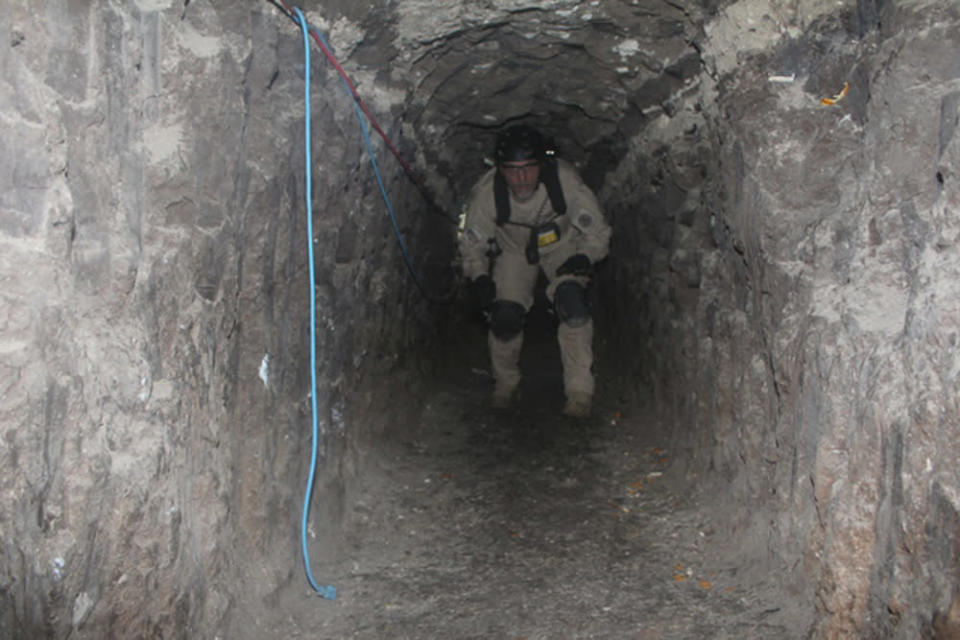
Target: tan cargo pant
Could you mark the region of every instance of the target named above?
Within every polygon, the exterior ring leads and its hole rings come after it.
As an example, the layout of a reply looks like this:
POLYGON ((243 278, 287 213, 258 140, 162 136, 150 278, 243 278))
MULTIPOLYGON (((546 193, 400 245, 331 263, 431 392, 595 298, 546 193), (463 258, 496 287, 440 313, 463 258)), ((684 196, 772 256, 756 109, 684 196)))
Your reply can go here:
MULTIPOLYGON (((557 286, 564 281, 574 280, 586 286, 588 278, 569 275, 556 277, 556 269, 575 252, 559 250, 542 256, 539 264, 531 265, 527 263, 525 256, 505 252, 498 256, 494 264, 492 277, 496 285, 498 300, 506 300, 520 303, 528 312, 534 301, 534 290, 541 267, 548 281, 546 293, 548 299, 552 304, 557 286)), ((565 394, 569 398, 572 393, 582 393, 592 396, 594 389, 594 380, 591 370, 593 359, 592 343, 593 339, 593 319, 575 329, 563 323, 559 324, 557 337, 561 356, 565 394)), ((518 386, 520 379, 519 358, 523 340, 523 333, 507 341, 499 340, 491 332, 487 334, 496 394, 510 393, 518 386)))

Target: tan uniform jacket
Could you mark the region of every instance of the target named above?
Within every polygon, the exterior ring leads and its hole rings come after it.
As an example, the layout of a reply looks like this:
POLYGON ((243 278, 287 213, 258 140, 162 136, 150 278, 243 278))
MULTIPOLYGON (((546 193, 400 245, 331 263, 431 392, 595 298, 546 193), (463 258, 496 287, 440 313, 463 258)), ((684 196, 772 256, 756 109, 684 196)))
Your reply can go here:
POLYGON ((494 238, 503 252, 523 256, 529 239, 530 226, 554 222, 560 227, 560 240, 540 249, 541 255, 560 251, 568 254, 583 253, 594 263, 607 256, 611 229, 605 220, 595 195, 583 182, 576 170, 567 162, 558 159, 558 173, 567 208, 566 214, 558 217, 552 206, 545 187, 541 182, 531 198, 522 203, 510 196, 510 222, 498 227, 493 185, 496 168, 490 170, 475 185, 468 202, 464 229, 459 241, 464 277, 470 279, 489 273, 488 240, 494 238))

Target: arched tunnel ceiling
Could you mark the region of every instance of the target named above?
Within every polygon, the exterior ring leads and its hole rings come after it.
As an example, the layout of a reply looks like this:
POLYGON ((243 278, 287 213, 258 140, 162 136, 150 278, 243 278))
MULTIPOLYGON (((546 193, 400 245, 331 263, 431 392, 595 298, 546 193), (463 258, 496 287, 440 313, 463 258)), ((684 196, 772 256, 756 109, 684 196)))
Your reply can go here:
POLYGON ((446 176, 461 194, 485 168, 482 160, 492 147, 496 129, 513 121, 535 121, 554 142, 559 152, 580 165, 589 183, 598 188, 604 173, 620 161, 630 137, 639 132, 650 117, 672 109, 672 99, 692 84, 701 67, 695 42, 701 29, 703 8, 662 0, 527 1, 497 0, 445 3, 410 0, 359 17, 366 35, 353 52, 354 61, 364 66, 390 68, 393 79, 404 78, 410 98, 403 119, 416 129, 418 139, 427 142, 423 158, 435 170, 446 176))

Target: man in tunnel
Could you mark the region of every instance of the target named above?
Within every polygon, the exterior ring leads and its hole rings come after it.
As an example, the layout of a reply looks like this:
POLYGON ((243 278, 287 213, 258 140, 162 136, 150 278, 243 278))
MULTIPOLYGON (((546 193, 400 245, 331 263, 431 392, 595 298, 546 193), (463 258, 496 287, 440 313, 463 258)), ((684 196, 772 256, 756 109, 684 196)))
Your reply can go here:
POLYGON ((475 303, 488 312, 489 325, 488 344, 495 383, 492 398, 494 408, 507 408, 515 401, 520 378, 519 359, 523 338, 524 319, 534 300, 534 290, 541 270, 548 282, 546 294, 556 314, 566 402, 563 414, 579 418, 590 416, 594 390, 592 338, 594 329, 585 292, 595 263, 607 256, 611 230, 603 215, 596 197, 569 163, 555 157, 547 148, 543 136, 533 127, 519 124, 502 131, 496 142, 496 166, 484 175, 474 187, 467 204, 463 230, 459 242, 464 274, 475 303))

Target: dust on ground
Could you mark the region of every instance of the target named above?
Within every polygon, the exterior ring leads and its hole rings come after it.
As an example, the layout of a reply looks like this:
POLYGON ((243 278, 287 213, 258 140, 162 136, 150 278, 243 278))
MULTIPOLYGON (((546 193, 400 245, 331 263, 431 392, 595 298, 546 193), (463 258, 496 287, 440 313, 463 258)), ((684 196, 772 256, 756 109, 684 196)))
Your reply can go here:
POLYGON ((281 595, 277 607, 276 638, 482 638, 529 639, 588 638, 689 639, 802 638, 808 625, 791 624, 784 595, 769 584, 744 584, 745 569, 715 555, 714 530, 704 511, 670 478, 671 456, 665 435, 643 421, 643 413, 600 404, 589 421, 561 418, 559 361, 553 341, 528 339, 522 362, 525 374, 520 404, 513 411, 499 412, 486 408, 490 382, 482 360, 434 383, 417 426, 395 441, 382 443, 368 467, 345 530, 343 546, 335 563, 314 567, 314 576, 338 589, 337 599, 327 602, 311 592, 305 580, 281 595))

